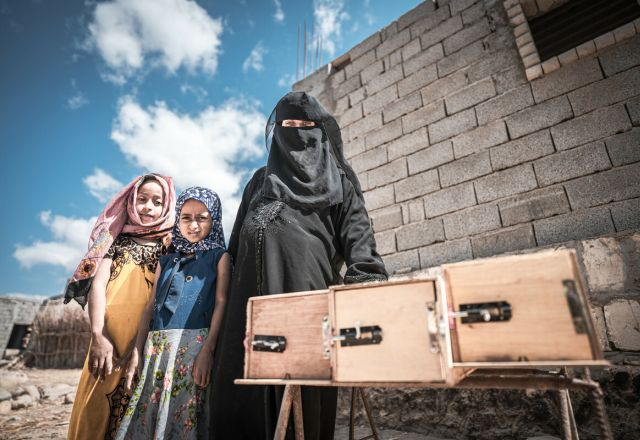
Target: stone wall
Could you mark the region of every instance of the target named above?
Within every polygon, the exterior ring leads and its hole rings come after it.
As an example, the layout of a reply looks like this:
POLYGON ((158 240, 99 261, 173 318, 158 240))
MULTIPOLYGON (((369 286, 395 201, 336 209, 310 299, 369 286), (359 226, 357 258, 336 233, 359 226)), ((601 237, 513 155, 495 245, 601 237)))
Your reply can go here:
MULTIPOLYGON (((452 0, 423 3, 337 58, 330 72, 325 66, 293 87, 314 94, 337 118, 342 128, 345 154, 360 178, 378 246, 390 273, 409 273, 456 261, 560 246, 576 248, 588 281, 589 293, 603 349, 617 366, 600 376, 610 395, 608 401, 619 439, 640 436, 638 360, 640 345, 640 35, 630 33, 624 38, 529 82, 502 0, 452 0)), ((558 432, 559 426, 549 414, 553 399, 529 399, 522 393, 471 393, 376 390, 375 407, 386 425, 469 438, 505 436, 509 426, 530 426, 529 432, 558 432), (468 423, 447 415, 461 398, 471 411, 494 411, 482 402, 505 400, 517 406, 542 411, 545 415, 533 420, 520 410, 511 422, 496 418, 495 426, 509 425, 503 430, 479 432, 477 420, 467 417, 468 423), (405 420, 417 402, 436 402, 431 419, 405 420)), ((590 406, 576 403, 579 417, 584 417, 590 406)), ((632 23, 640 33, 640 19, 632 23)), ((586 438, 595 438, 592 431, 585 431, 586 438)))
POLYGON ((6 297, 0 297, 0 359, 9 341, 14 324, 27 325, 32 325, 36 313, 40 305, 40 301, 31 300, 6 297))

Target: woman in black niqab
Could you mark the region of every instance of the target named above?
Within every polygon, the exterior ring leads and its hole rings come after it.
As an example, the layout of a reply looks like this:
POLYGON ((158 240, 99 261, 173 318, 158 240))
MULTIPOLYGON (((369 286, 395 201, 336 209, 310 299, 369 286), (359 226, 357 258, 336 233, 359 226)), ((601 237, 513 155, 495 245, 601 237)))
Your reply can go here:
MULTIPOLYGON (((215 440, 238 439, 273 439, 282 393, 282 387, 237 386, 232 381, 243 376, 244 338, 246 323, 246 304, 250 296, 297 292, 324 289, 330 285, 387 279, 387 274, 376 247, 357 177, 344 158, 339 128, 334 118, 310 95, 304 92, 293 92, 284 96, 278 103, 267 124, 266 137, 269 154, 267 165, 256 172, 245 188, 228 247, 235 264, 225 319, 216 352, 211 403, 212 424, 211 431, 215 440), (344 281, 339 271, 345 263, 346 267, 344 281)), ((305 438, 309 440, 333 439, 338 392, 336 388, 302 387, 305 438)))

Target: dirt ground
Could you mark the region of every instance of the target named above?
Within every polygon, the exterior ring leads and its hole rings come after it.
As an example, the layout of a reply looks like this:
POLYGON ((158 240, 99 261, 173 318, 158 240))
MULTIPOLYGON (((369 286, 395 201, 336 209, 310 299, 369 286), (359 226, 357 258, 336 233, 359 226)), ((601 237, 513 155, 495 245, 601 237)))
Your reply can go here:
MULTIPOLYGON (((69 418, 71 413, 72 404, 64 404, 59 401, 51 402, 41 401, 34 406, 25 409, 13 410, 7 414, 0 414, 0 439, 14 440, 27 439, 66 439, 69 418)), ((49 370, 26 369, 20 370, 28 376, 29 382, 37 386, 42 386, 62 383, 76 386, 80 376, 81 370, 77 369, 61 370, 49 370)))

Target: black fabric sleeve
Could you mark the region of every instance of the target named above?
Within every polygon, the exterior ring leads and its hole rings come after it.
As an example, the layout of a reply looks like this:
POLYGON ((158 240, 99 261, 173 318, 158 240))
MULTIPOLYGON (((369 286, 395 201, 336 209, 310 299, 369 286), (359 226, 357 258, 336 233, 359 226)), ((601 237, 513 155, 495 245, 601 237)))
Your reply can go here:
POLYGON ((231 233, 227 250, 231 256, 234 262, 237 255, 240 231, 244 222, 249 206, 251 200, 255 191, 259 188, 259 184, 263 179, 265 167, 263 167, 256 171, 244 189, 240 205, 237 212, 233 228, 231 233))
POLYGON ((350 181, 343 175, 343 203, 338 206, 338 217, 335 224, 347 268, 344 279, 345 284, 388 279, 388 275, 383 262, 376 250, 376 243, 363 200, 359 197, 350 181))

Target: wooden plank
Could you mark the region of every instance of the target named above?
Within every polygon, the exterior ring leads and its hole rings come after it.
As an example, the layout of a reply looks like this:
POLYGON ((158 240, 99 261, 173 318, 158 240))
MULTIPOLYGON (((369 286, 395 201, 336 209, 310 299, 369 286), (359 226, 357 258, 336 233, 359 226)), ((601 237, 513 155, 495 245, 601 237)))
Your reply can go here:
POLYGON ((326 379, 331 378, 330 360, 323 358, 323 345, 322 322, 324 317, 328 315, 328 291, 316 291, 297 294, 264 296, 251 298, 251 319, 249 341, 253 340, 253 335, 286 336, 286 349, 283 353, 255 351, 249 346, 250 353, 246 356, 249 362, 246 378, 275 378, 326 379))
POLYGON ((351 289, 347 286, 331 290, 334 303, 334 334, 338 335, 340 329, 356 327, 358 322, 361 327, 377 325, 382 328, 382 340, 380 344, 351 346, 343 346, 338 342, 334 344, 332 355, 335 359, 334 380, 338 382, 370 381, 390 382, 395 381, 410 382, 433 381, 444 382, 444 376, 439 353, 431 353, 430 342, 427 326, 426 304, 435 300, 434 280, 425 281, 381 284, 351 289))
POLYGON ((563 280, 575 280, 574 269, 574 255, 568 251, 552 251, 525 255, 479 260, 443 266, 454 310, 459 311, 460 305, 498 301, 506 301, 511 304, 513 313, 511 321, 467 324, 462 324, 460 317, 455 319, 455 330, 460 357, 453 356, 455 362, 474 365, 479 362, 559 361, 563 365, 568 361, 584 361, 593 359, 589 333, 576 333, 564 289, 563 280))

